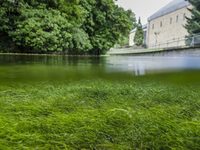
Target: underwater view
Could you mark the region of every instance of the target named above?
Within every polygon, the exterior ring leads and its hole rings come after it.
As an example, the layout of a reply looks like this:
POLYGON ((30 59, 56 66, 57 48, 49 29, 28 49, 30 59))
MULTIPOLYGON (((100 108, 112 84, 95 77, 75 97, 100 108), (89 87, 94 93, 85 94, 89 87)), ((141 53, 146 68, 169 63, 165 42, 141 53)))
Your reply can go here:
POLYGON ((200 62, 200 57, 182 56, 159 56, 155 57, 147 56, 120 56, 98 57, 80 57, 58 56, 36 55, 0 55, 0 149, 70 149, 68 150, 80 149, 105 150, 110 149, 117 150, 140 149, 199 149, 200 145, 200 62))

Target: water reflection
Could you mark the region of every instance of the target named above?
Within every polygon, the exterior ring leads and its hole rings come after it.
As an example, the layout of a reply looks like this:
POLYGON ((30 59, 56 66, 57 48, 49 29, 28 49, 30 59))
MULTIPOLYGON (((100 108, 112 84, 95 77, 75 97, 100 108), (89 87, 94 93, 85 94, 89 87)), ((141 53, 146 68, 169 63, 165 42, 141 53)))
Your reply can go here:
POLYGON ((189 70, 193 69, 200 70, 200 57, 190 57, 186 56, 176 57, 175 56, 171 57, 167 56, 167 57, 162 56, 158 57, 152 56, 147 57, 137 56, 121 56, 99 57, 78 57, 56 56, 52 56, 18 55, 0 55, 0 71, 2 72, 0 78, 3 73, 6 77, 8 74, 14 74, 14 76, 21 75, 25 72, 31 72, 37 74, 38 72, 49 75, 58 73, 58 79, 62 74, 67 75, 71 74, 75 75, 79 75, 84 74, 88 76, 94 76, 98 75, 99 76, 111 73, 118 72, 125 73, 130 73, 137 76, 140 75, 145 75, 150 73, 165 72, 169 72, 185 70, 189 70))
POLYGON ((187 70, 200 69, 200 57, 173 57, 163 57, 165 56, 157 57, 153 56, 149 57, 145 57, 137 56, 139 57, 127 56, 115 56, 111 57, 108 57, 106 61, 107 63, 106 67, 110 70, 126 71, 131 72, 136 75, 144 75, 150 73, 164 72, 175 71, 187 70))

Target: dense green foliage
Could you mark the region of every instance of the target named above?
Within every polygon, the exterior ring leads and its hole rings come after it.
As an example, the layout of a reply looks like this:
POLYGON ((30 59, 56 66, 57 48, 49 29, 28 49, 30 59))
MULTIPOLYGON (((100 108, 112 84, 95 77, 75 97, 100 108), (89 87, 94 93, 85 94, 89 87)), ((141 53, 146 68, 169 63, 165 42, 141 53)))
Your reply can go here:
POLYGON ((14 86, 8 85, 0 85, 1 92, 0 97, 0 138, 0 149, 95 149, 108 149, 112 150, 141 149, 186 149, 195 150, 200 147, 199 134, 200 136, 200 116, 199 112, 200 106, 200 100, 199 87, 191 86, 175 87, 164 84, 160 84, 156 81, 148 80, 146 84, 141 81, 111 82, 104 80, 93 80, 89 81, 81 81, 72 83, 58 84, 42 83, 44 84, 27 84, 21 83, 14 86))
POLYGON ((141 22, 140 18, 139 17, 138 23, 136 28, 136 32, 134 38, 134 42, 136 46, 142 46, 144 43, 144 33, 141 22))
POLYGON ((198 0, 188 0, 193 6, 194 7, 190 10, 192 14, 192 17, 190 18, 186 18, 188 19, 187 22, 186 28, 188 31, 190 35, 199 34, 200 32, 200 1, 198 0))
POLYGON ((12 1, 8 0, 0 0, 0 40, 5 42, 1 42, 1 47, 6 43, 11 43, 6 46, 8 49, 17 50, 28 52, 53 52, 58 51, 70 54, 103 54, 117 43, 122 37, 127 36, 129 32, 132 28, 134 23, 134 16, 131 11, 127 11, 117 6, 113 0, 46 0, 48 1, 40 0, 16 0, 12 1))

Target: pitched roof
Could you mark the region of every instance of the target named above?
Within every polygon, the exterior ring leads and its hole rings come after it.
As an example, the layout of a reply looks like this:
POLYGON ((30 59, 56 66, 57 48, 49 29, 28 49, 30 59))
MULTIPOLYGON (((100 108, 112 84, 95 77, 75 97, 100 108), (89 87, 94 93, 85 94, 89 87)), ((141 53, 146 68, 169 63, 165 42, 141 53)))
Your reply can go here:
POLYGON ((174 0, 159 10, 147 19, 149 20, 147 21, 150 21, 157 18, 165 15, 175 11, 182 8, 186 7, 191 4, 186 0, 174 0))

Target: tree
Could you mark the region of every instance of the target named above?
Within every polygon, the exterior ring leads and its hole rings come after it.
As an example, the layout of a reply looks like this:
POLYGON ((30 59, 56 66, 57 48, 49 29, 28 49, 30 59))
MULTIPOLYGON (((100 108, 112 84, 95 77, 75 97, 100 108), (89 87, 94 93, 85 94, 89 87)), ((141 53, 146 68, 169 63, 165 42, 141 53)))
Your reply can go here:
POLYGON ((189 34, 191 35, 200 33, 200 1, 198 0, 187 0, 192 4, 193 8, 188 10, 192 13, 192 14, 191 18, 187 18, 187 22, 186 26, 185 26, 188 31, 189 34))
MULTIPOLYGON (((115 45, 123 46, 127 46, 129 43, 129 36, 130 32, 122 35, 121 36, 117 44, 115 45)), ((132 24, 132 28, 133 30, 136 26, 136 21, 135 14, 130 10, 128 10, 129 15, 131 18, 133 25, 132 24)))
POLYGON ((114 0, 83 0, 79 3, 88 11, 87 18, 83 24, 83 28, 88 34, 93 48, 90 52, 93 54, 103 54, 121 40, 123 36, 127 36, 127 37, 135 22, 135 19, 133 14, 132 11, 126 11, 122 8, 117 6, 113 1, 114 0))
POLYGON ((142 46, 144 42, 144 33, 141 22, 140 18, 139 17, 138 23, 136 29, 135 38, 134 36, 134 41, 135 45, 140 46, 142 46))
POLYGON ((84 14, 84 9, 80 7, 76 0, 72 1, 54 0, 49 0, 45 1, 41 0, 23 0, 25 1, 19 0, 12 1, 6 0, 2 1, 0 16, 1 16, 0 21, 1 25, 0 32, 4 32, 16 46, 29 52, 41 52, 58 51, 77 52, 83 51, 85 52, 92 48, 89 40, 88 35, 81 27, 82 24, 85 17, 84 14))
POLYGON ((16 22, 16 29, 13 31, 8 33, 16 44, 17 45, 25 47, 35 51, 64 51, 74 49, 83 50, 87 50, 91 48, 88 36, 83 30, 72 26, 59 11, 55 10, 47 10, 45 8, 41 9, 30 9, 24 10, 23 15, 21 15, 20 19, 21 20, 16 22), (76 35, 81 35, 81 38, 80 38, 76 35))
POLYGON ((0 35, 4 36, 19 49, 23 49, 25 52, 29 49, 29 52, 53 52, 58 51, 76 54, 103 54, 112 47, 124 36, 128 36, 129 31, 132 29, 134 18, 131 11, 126 11, 115 4, 113 0, 0 0, 0 35))

